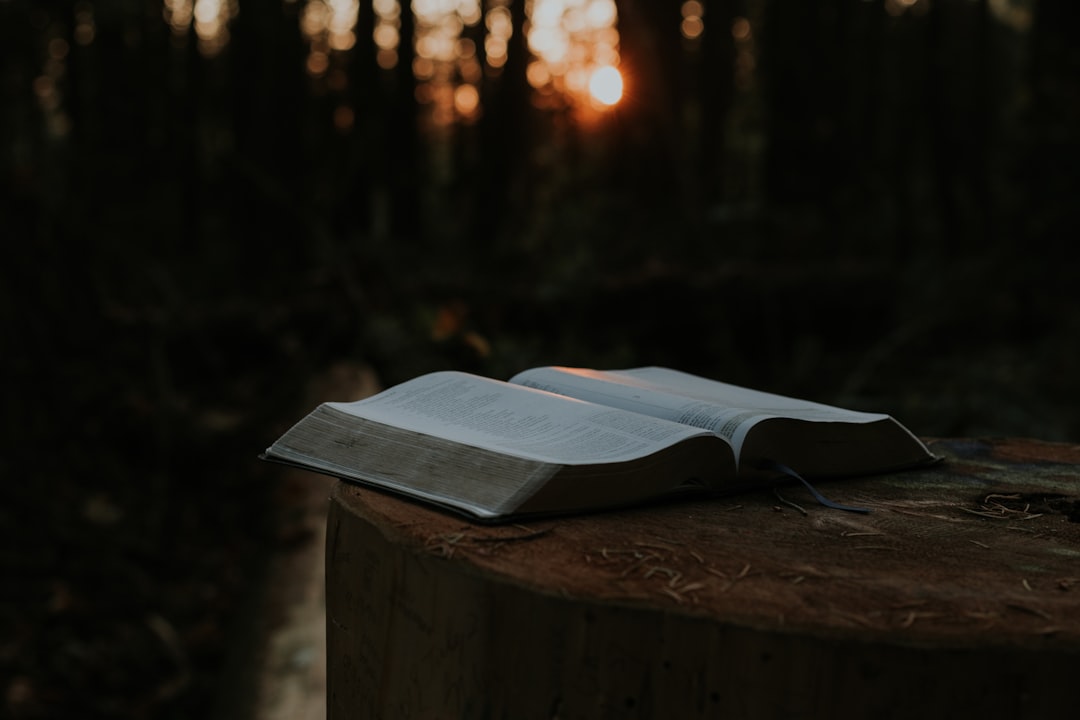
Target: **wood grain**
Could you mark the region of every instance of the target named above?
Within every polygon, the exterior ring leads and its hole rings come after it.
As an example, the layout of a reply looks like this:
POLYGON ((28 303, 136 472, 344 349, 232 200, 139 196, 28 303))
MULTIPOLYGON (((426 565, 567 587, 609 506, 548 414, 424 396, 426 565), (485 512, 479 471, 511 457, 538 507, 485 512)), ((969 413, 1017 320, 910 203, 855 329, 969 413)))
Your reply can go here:
POLYGON ((995 717, 1033 717, 1070 708, 1071 685, 1080 665, 1080 447, 1026 440, 935 440, 930 447, 947 461, 930 469, 823 484, 818 489, 840 502, 872 508, 868 516, 821 508, 799 487, 502 526, 484 526, 359 486, 338 483, 333 493, 327 545, 330 718, 364 717, 789 717, 826 712, 832 717, 986 714, 995 717))

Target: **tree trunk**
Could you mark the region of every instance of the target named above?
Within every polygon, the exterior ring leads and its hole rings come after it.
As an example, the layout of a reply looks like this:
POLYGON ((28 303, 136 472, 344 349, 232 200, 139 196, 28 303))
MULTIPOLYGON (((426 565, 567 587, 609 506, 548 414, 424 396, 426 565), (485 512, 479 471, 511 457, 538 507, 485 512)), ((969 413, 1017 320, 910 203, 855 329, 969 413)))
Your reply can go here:
POLYGON ((871 515, 858 515, 807 505, 800 488, 758 492, 707 501, 671 503, 627 511, 540 520, 521 525, 482 526, 357 486, 338 484, 332 496, 327 545, 329 718, 654 718, 747 717, 759 718, 1056 717, 1075 709, 1073 685, 1080 660, 1080 616, 1075 612, 1080 581, 1075 559, 1080 553, 1079 447, 1024 441, 957 441, 931 444, 947 461, 930 469, 835 483, 826 490, 837 499, 871 507, 871 515))

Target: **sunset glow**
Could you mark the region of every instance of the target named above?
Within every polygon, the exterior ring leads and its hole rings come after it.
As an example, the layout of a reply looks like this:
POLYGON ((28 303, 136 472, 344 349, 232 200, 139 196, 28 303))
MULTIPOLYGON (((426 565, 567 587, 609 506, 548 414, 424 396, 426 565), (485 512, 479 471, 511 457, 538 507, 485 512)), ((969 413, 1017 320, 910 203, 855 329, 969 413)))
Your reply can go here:
POLYGON ((229 40, 228 23, 237 13, 238 8, 235 0, 195 0, 192 12, 192 16, 201 54, 207 57, 215 56, 223 50, 229 40))
POLYGON ((700 0, 687 0, 681 5, 682 21, 680 30, 684 38, 688 40, 698 40, 704 32, 704 24, 703 19, 704 11, 704 7, 700 0))
MULTIPOLYGON (((292 0, 299 4, 299 27, 310 45, 305 67, 309 76, 323 88, 347 85, 347 56, 365 41, 373 45, 375 63, 385 71, 397 68, 402 43, 412 44, 411 72, 416 82, 415 97, 425 108, 424 119, 436 128, 475 121, 483 115, 482 85, 485 77, 498 77, 507 62, 512 38, 516 30, 511 9, 513 0, 292 0), (369 3, 373 21, 370 39, 355 37, 358 17, 369 3), (411 13, 413 31, 409 38, 402 35, 402 14, 411 13)), ((574 108, 599 116, 624 98, 624 79, 620 68, 618 17, 615 0, 518 0, 524 2, 527 81, 534 91, 533 102, 540 109, 574 108)), ((200 6, 207 17, 222 17, 209 9, 235 5, 236 0, 165 0, 166 16, 178 33, 198 19, 200 6)), ((339 131, 353 127, 343 114, 334 122, 339 131)), ((687 6, 693 9, 701 4, 690 0, 687 6)))
POLYGON ((479 26, 485 20, 480 0, 413 0, 411 5, 415 19, 415 34, 414 38, 415 60, 413 66, 414 75, 418 80, 416 96, 421 103, 428 106, 428 119, 435 128, 444 128, 457 122, 470 123, 478 118, 482 110, 478 86, 484 74, 475 41, 468 36, 469 29, 479 26))
POLYGON ((618 68, 620 61, 619 50, 618 15, 614 0, 530 0, 526 5, 528 47, 534 57, 527 70, 528 83, 538 91, 534 101, 540 107, 592 106, 609 107, 618 103, 622 96, 623 80, 618 68))
POLYGON ((589 92, 592 98, 604 105, 611 106, 617 104, 622 97, 623 89, 623 80, 621 75, 615 67, 609 65, 597 69, 592 75, 589 82, 589 92))

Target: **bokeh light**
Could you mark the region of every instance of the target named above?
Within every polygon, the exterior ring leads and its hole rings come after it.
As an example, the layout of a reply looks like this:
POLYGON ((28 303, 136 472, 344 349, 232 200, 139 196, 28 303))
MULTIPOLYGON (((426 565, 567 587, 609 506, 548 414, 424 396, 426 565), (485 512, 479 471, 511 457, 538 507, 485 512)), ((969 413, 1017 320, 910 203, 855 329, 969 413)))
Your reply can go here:
POLYGON ((601 104, 609 106, 617 104, 622 97, 623 89, 623 79, 618 69, 609 65, 600 68, 593 72, 588 85, 590 95, 601 104))

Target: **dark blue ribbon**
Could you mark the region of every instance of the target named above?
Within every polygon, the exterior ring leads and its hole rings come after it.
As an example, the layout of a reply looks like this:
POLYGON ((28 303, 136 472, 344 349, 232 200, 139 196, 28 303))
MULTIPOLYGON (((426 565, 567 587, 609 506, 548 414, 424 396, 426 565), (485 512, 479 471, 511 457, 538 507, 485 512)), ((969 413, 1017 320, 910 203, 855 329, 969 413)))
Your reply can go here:
POLYGON ((866 514, 870 513, 870 509, 866 508, 844 505, 830 500, 817 491, 810 483, 797 472, 791 468, 781 463, 770 460, 766 460, 761 463, 762 469, 773 469, 798 480, 802 485, 806 487, 809 491, 820 504, 830 508, 845 511, 866 514))

